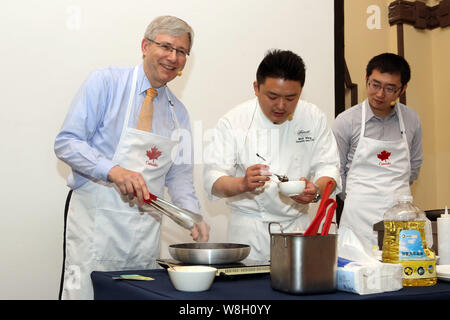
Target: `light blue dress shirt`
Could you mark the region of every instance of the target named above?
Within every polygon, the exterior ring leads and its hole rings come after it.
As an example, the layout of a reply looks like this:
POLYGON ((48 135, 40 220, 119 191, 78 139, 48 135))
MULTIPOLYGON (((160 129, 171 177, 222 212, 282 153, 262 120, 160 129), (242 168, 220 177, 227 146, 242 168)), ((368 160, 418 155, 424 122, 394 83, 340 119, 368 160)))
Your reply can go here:
MULTIPOLYGON (((57 157, 69 165, 73 169, 68 178, 68 186, 73 189, 77 189, 89 180, 107 181, 107 176, 110 169, 116 165, 112 160, 120 139, 130 95, 134 67, 110 67, 105 69, 93 71, 87 78, 75 96, 61 129, 55 140, 54 149, 57 157)), ((151 132, 161 136, 170 137, 175 127, 175 122, 166 93, 166 89, 172 102, 181 129, 186 129, 190 136, 183 135, 182 139, 191 139, 180 143, 178 158, 172 166, 166 176, 165 181, 172 202, 182 207, 198 213, 199 209, 199 201, 195 194, 193 183, 193 147, 189 116, 185 107, 172 93, 166 86, 157 89, 159 95, 153 100, 154 112, 151 132), (189 163, 179 159, 186 159, 186 155, 180 157, 184 151, 191 155, 189 163)), ((129 121, 129 127, 135 128, 137 123, 141 106, 145 97, 145 92, 152 86, 145 75, 142 63, 138 68, 136 90, 129 121)))

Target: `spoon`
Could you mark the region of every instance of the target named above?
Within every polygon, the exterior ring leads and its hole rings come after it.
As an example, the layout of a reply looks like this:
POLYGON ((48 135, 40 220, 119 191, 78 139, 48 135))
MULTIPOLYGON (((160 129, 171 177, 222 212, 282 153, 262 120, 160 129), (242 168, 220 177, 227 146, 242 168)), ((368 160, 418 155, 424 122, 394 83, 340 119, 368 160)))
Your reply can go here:
MULTIPOLYGON (((272 172, 272 174, 276 176, 280 182, 288 182, 289 180, 287 176, 285 175, 280 175, 272 172)), ((265 159, 257 153, 256 152, 256 156, 266 162, 266 159, 265 159)))
POLYGON ((287 176, 285 175, 280 175, 273 173, 279 180, 281 182, 288 182, 289 180, 287 176))

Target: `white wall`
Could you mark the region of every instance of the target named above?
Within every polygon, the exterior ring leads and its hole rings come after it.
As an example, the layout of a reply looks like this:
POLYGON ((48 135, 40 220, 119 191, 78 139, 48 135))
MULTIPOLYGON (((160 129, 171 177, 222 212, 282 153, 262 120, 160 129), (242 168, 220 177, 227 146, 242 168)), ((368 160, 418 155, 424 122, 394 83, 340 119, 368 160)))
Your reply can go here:
MULTIPOLYGON (((0 126, 2 164, 0 170, 0 211, 2 216, 0 250, 2 258, 0 265, 0 299, 57 299, 62 259, 63 210, 68 189, 65 182, 70 169, 55 157, 53 150, 54 139, 62 123, 74 94, 90 71, 112 65, 135 65, 141 62, 140 42, 147 25, 154 17, 165 14, 175 15, 189 22, 196 32, 193 51, 182 76, 169 85, 190 111, 195 140, 201 141, 205 130, 214 126, 219 117, 235 105, 253 96, 252 84, 258 64, 268 48, 290 49, 302 56, 307 66, 307 76, 302 98, 315 103, 326 112, 330 121, 334 120, 334 75, 333 0, 312 1, 286 0, 234 0, 220 1, 198 0, 167 0, 162 2, 139 0, 118 1, 56 0, 3 0, 0 5, 0 55, 2 116, 0 126)), ((196 147, 195 183, 205 216, 212 228, 210 241, 219 242, 226 241, 227 208, 222 201, 211 203, 205 197, 201 177, 202 148, 200 142, 196 147)), ((171 222, 164 220, 162 246, 162 257, 168 257, 167 244, 190 241, 188 233, 171 222)))

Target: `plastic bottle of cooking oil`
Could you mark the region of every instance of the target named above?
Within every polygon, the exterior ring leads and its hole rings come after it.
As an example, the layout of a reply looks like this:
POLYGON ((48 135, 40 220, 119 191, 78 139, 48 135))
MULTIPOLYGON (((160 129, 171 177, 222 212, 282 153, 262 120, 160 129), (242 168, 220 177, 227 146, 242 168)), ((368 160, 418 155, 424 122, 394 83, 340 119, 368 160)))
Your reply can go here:
POLYGON ((433 251, 427 247, 426 234, 426 223, 427 219, 425 213, 412 203, 412 196, 408 195, 401 195, 397 203, 384 214, 384 238, 382 250, 382 261, 388 263, 400 263, 403 267, 403 286, 428 286, 436 284, 437 280, 436 273, 436 259, 433 251))

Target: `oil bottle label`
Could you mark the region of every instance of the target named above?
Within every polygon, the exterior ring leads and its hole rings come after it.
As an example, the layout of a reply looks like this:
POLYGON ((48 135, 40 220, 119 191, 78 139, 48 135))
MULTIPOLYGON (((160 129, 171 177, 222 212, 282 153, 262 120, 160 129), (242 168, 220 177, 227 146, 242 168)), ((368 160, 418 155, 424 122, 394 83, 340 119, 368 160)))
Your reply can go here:
POLYGON ((403 267, 403 279, 416 279, 435 278, 436 276, 435 260, 424 260, 422 261, 402 261, 401 263, 403 267))
POLYGON ((422 260, 427 259, 423 247, 421 236, 419 230, 402 230, 399 234, 399 261, 408 260, 422 260))

